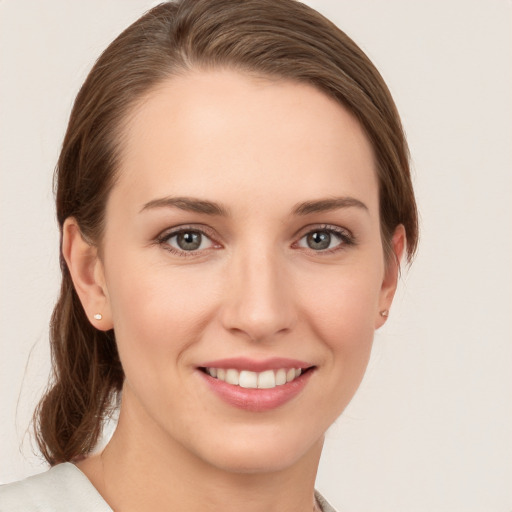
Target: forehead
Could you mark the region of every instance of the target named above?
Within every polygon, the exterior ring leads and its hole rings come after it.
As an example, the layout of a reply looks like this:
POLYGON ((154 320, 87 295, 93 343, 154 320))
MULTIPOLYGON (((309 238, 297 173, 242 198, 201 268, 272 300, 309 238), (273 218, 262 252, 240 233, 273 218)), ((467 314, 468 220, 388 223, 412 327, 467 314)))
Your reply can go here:
POLYGON ((372 148, 359 123, 342 105, 310 85, 282 80, 273 80, 225 70, 204 72, 197 71, 170 79, 157 87, 140 102, 125 123, 121 156, 120 175, 113 193, 131 201, 134 208, 163 195, 190 195, 223 201, 241 198, 240 205, 246 208, 255 201, 261 203, 277 197, 298 201, 333 195, 351 195, 370 203, 377 201, 377 181, 372 148))

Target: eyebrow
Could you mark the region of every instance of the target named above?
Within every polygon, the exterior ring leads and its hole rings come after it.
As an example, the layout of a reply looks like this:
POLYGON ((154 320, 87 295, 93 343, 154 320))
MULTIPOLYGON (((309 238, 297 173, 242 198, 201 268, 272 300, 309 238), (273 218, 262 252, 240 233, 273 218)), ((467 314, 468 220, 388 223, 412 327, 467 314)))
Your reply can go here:
MULTIPOLYGON (((188 197, 164 197, 158 199, 152 200, 145 204, 140 211, 141 214, 144 211, 159 208, 167 208, 172 207, 187 211, 209 215, 226 217, 230 215, 227 208, 216 202, 188 197)), ((292 215, 306 216, 310 214, 329 211, 346 208, 357 208, 368 211, 368 207, 358 199, 350 197, 336 197, 309 201, 301 202, 292 209, 292 215)))
POLYGON ((220 204, 210 201, 186 197, 165 197, 150 201, 144 205, 140 212, 141 213, 146 210, 167 207, 174 207, 185 211, 189 211, 209 215, 228 216, 228 210, 220 204))
POLYGON ((330 211, 338 209, 355 207, 369 212, 368 207, 358 199, 350 197, 334 197, 336 198, 331 198, 302 202, 295 206, 293 210, 293 214, 303 216, 314 213, 330 211))

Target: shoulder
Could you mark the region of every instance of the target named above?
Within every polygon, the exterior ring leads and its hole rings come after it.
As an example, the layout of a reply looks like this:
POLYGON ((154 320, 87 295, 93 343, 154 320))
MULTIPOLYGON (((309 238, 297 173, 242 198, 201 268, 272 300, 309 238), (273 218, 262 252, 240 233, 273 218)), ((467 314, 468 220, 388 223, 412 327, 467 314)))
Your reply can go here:
MULTIPOLYGON (((11 484, 0 485, 0 512, 68 512, 72 510, 76 512, 112 512, 112 510, 82 472, 71 463, 62 463, 45 472, 11 484)), ((323 512, 337 512, 318 491, 315 491, 315 497, 323 512)))
POLYGON ((322 512, 337 512, 324 497, 316 490, 315 491, 315 498, 317 502, 320 507, 322 512))
POLYGON ((0 512, 62 512, 72 510, 76 512, 113 512, 84 474, 74 465, 70 463, 64 463, 55 466, 46 472, 33 476, 21 481, 0 486, 0 512))

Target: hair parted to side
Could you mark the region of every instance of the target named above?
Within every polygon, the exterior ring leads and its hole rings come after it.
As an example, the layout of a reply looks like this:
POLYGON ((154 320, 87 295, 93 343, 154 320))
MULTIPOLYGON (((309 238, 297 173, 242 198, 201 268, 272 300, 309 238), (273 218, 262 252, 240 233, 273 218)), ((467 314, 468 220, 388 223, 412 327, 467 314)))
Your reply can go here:
MULTIPOLYGON (((124 31, 100 56, 78 94, 72 111, 55 174, 57 215, 61 230, 66 217, 75 217, 84 239, 101 248, 106 201, 115 182, 122 142, 122 126, 132 108, 153 88, 163 81, 192 69, 225 68, 311 84, 348 108, 362 125, 374 149, 379 184, 381 228, 384 249, 388 251, 393 230, 401 223, 405 226, 409 261, 415 251, 418 237, 417 212, 410 176, 407 146, 396 107, 382 78, 368 58, 350 38, 320 14, 295 0, 181 0, 156 6, 124 31)), ((122 387, 124 378, 113 331, 103 332, 94 328, 87 319, 72 282, 65 262, 61 255, 62 287, 52 318, 50 331, 53 365, 53 378, 34 415, 37 441, 44 456, 51 465, 72 460, 88 454, 96 446, 104 420, 122 387)))

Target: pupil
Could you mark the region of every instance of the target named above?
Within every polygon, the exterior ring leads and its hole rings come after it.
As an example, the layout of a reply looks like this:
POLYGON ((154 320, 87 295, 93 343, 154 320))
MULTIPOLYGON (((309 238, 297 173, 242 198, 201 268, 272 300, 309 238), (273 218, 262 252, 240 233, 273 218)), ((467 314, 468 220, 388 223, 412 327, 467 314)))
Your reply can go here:
POLYGON ((183 250, 189 251, 198 249, 201 244, 201 234, 196 232, 185 232, 178 234, 177 239, 178 246, 183 250))
POLYGON ((313 249, 320 250, 326 249, 329 247, 331 240, 331 235, 326 232, 315 232, 308 235, 307 239, 309 247, 313 249))

